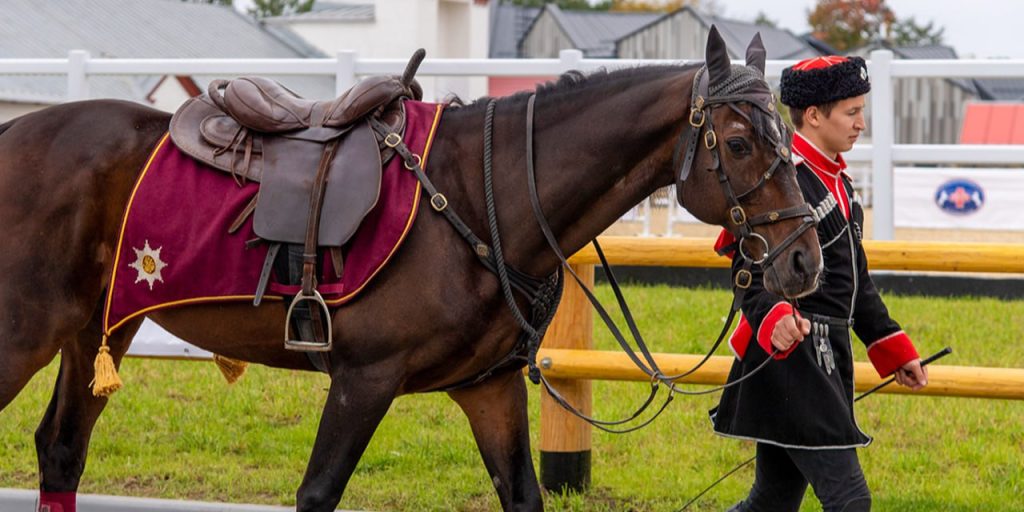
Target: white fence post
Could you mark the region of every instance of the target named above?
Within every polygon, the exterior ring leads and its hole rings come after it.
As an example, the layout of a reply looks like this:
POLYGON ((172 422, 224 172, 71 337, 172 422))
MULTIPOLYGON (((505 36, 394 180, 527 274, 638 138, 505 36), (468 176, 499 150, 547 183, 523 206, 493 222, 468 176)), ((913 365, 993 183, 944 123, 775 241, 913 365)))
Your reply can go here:
POLYGON ((876 50, 871 52, 869 65, 872 85, 871 100, 872 170, 871 178, 873 222, 873 238, 877 240, 892 240, 894 236, 893 164, 892 151, 894 143, 894 123, 893 82, 891 66, 893 55, 890 50, 876 50))
POLYGON ((562 72, 566 72, 571 70, 578 69, 583 57, 582 51, 575 49, 567 49, 559 51, 559 59, 561 63, 562 72))
POLYGON ((67 91, 66 101, 75 101, 88 99, 89 95, 88 80, 86 72, 86 66, 89 59, 89 53, 84 50, 71 50, 68 54, 67 91))
POLYGON ((357 78, 355 70, 357 58, 357 52, 353 50, 338 50, 337 55, 336 80, 335 90, 336 96, 340 96, 344 92, 356 84, 357 78))

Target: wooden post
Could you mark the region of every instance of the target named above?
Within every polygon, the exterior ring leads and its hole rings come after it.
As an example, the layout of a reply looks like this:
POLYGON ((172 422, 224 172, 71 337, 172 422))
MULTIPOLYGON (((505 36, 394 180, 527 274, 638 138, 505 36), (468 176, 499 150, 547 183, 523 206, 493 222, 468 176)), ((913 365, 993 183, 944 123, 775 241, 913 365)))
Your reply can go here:
MULTIPOLYGON (((565 410, 552 399, 542 387, 541 393, 540 476, 542 486, 556 492, 571 490, 579 492, 588 488, 590 484, 591 452, 591 426, 565 410)), ((566 282, 560 305, 541 345, 545 348, 569 348, 589 350, 593 347, 592 306, 573 278, 567 275, 566 282)), ((584 414, 590 415, 592 411, 591 380, 550 379, 551 385, 572 405, 584 414)), ((594 281, 594 265, 580 264, 572 267, 588 287, 592 288, 594 281)), ((543 370, 546 361, 541 357, 539 364, 543 370)))

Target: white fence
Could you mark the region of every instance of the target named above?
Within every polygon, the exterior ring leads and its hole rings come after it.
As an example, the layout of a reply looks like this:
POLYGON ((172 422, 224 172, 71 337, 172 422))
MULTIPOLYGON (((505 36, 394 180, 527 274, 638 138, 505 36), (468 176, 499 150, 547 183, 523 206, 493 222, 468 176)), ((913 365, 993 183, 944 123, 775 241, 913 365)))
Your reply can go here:
MULTIPOLYGON (((1004 145, 931 145, 894 143, 893 79, 908 77, 964 78, 969 77, 1024 77, 1024 59, 1005 60, 894 60, 889 50, 878 50, 871 53, 868 65, 872 79, 871 118, 871 144, 859 144, 845 156, 849 163, 869 163, 872 169, 869 181, 874 214, 873 238, 883 240, 893 239, 893 164, 974 164, 1003 165, 1024 164, 1024 146, 1004 145)), ((88 98, 88 78, 100 75, 237 75, 242 74, 335 76, 338 94, 347 89, 362 76, 378 74, 400 74, 407 62, 403 59, 359 59, 354 51, 340 51, 335 58, 305 59, 125 59, 91 58, 87 52, 75 49, 64 59, 0 59, 0 74, 50 74, 67 75, 68 101, 88 98)), ((533 76, 556 75, 571 69, 587 70, 679 62, 661 60, 584 59, 579 50, 562 50, 559 59, 426 59, 420 68, 419 76, 533 76)), ((769 79, 779 78, 782 68, 792 65, 793 61, 768 61, 766 73, 769 79)), ((637 220, 649 222, 649 210, 635 213, 637 220)))
MULTIPOLYGON (((971 77, 1024 77, 1024 59, 1004 60, 894 60, 891 51, 879 50, 871 53, 868 65, 872 83, 870 144, 859 144, 844 156, 852 164, 871 164, 870 176, 862 176, 862 183, 869 186, 874 218, 873 239, 890 240, 894 235, 893 170, 895 164, 947 164, 1024 165, 1024 146, 1004 145, 932 145, 894 144, 893 79, 910 77, 966 78, 971 77)), ((89 98, 89 77, 104 75, 211 75, 228 76, 246 74, 275 75, 311 75, 334 76, 338 94, 355 84, 360 76, 402 73, 406 64, 405 59, 359 59, 355 52, 341 50, 335 58, 307 59, 125 59, 91 58, 86 51, 74 50, 64 59, 0 59, 0 74, 54 74, 67 76, 68 101, 89 98)), ((420 76, 543 76, 556 75, 572 69, 585 71, 650 64, 671 64, 679 61, 652 60, 584 59, 579 50, 562 50, 559 59, 426 59, 418 71, 420 76)), ((644 223, 644 232, 650 234, 651 204, 647 204, 631 214, 633 220, 644 223)), ((792 65, 794 61, 768 61, 766 72, 769 79, 778 79, 783 68, 792 65)), ((679 214, 677 219, 685 221, 685 214, 679 214)))

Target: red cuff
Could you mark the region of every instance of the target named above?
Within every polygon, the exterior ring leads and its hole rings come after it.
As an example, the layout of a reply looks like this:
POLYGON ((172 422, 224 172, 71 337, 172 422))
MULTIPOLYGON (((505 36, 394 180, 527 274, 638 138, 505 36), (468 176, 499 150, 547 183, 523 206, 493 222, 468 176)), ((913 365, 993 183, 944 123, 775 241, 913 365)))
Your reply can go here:
MULTIPOLYGON (((772 334, 777 323, 783 318, 793 314, 793 309, 790 303, 784 302, 778 302, 767 314, 762 321, 757 334, 757 341, 764 351, 769 354, 773 353, 774 348, 771 341, 772 334)), ((778 360, 785 359, 797 346, 799 342, 792 345, 788 350, 777 354, 773 357, 778 360)), ((799 311, 796 316, 800 319, 799 311)))
POLYGON ((52 492, 40 491, 40 497, 38 510, 42 512, 76 512, 76 492, 52 492))
POLYGON ((739 322, 736 328, 731 335, 728 341, 731 350, 738 359, 742 360, 745 355, 747 349, 750 341, 753 336, 753 330, 746 318, 741 314, 739 322))
MULTIPOLYGON (((735 237, 727 230, 723 229, 719 235, 714 245, 714 250, 718 253, 726 247, 736 242, 735 237)), ((733 260, 735 251, 731 251, 723 255, 733 260)))
POLYGON ((884 337, 870 344, 867 349, 868 356, 880 377, 886 377, 892 374, 896 369, 913 360, 919 358, 918 354, 909 337, 901 330, 884 337))

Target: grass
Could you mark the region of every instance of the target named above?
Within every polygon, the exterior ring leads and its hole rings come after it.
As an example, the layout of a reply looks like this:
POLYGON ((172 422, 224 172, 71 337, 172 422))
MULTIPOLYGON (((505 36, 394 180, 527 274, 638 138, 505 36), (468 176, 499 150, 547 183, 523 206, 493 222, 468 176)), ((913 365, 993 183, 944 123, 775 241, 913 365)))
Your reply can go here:
MULTIPOLYGON (((131 359, 121 369, 127 387, 115 395, 96 427, 80 492, 183 499, 290 505, 302 478, 328 382, 324 376, 253 367, 239 383, 226 387, 213 364, 131 359)), ((858 403, 859 425, 877 440, 860 454, 879 511, 1024 511, 1024 402, 994 400, 877 395, 858 403)), ((443 394, 398 398, 364 455, 340 505, 345 509, 492 511, 500 508, 462 412, 443 394)), ((584 495, 546 496, 548 511, 672 511, 754 451, 751 444, 713 436, 706 414, 717 397, 678 397, 662 417, 640 432, 617 436, 594 431, 592 491, 584 495)), ((888 297, 888 306, 925 355, 950 344, 956 351, 941 364, 1024 367, 1024 302, 971 298, 888 297)), ((724 291, 632 286, 625 290, 654 351, 696 353, 705 350, 720 326, 730 299, 724 291)), ((36 489, 38 480, 32 435, 50 397, 57 364, 50 364, 0 415, 0 487, 36 489)), ((600 382, 594 384, 595 413, 608 418, 624 415, 646 395, 644 384, 600 382)), ((723 510, 744 496, 752 479, 752 466, 724 481, 691 510, 723 510)), ((536 458, 539 407, 536 388, 531 388, 530 410, 536 458)), ((615 344, 600 326, 595 331, 597 349, 615 349, 615 344)), ((803 511, 821 510, 814 498, 807 499, 803 511)), ((598 287, 604 302, 612 301, 607 287, 598 287)), ((862 345, 855 343, 858 360, 866 360, 862 345)))

